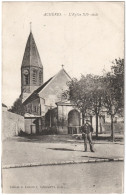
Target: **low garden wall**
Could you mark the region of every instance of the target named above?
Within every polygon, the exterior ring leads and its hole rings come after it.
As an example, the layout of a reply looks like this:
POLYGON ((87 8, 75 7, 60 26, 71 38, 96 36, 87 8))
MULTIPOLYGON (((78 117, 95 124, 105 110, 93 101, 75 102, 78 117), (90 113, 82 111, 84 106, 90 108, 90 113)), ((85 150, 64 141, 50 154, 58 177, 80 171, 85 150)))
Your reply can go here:
POLYGON ((19 135, 19 134, 21 130, 24 131, 24 117, 20 115, 10 112, 6 111, 3 110, 2 113, 2 139, 4 139, 18 135, 19 135))

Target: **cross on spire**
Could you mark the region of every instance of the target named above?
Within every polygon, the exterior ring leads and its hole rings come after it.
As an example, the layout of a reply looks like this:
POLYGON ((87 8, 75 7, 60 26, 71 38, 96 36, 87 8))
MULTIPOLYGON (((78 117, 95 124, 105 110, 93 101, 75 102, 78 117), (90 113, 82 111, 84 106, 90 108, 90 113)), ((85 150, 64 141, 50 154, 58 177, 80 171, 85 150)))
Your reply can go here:
POLYGON ((63 63, 62 66, 61 64, 62 68, 64 67, 63 63))
POLYGON ((30 32, 32 32, 32 22, 30 22, 30 32))

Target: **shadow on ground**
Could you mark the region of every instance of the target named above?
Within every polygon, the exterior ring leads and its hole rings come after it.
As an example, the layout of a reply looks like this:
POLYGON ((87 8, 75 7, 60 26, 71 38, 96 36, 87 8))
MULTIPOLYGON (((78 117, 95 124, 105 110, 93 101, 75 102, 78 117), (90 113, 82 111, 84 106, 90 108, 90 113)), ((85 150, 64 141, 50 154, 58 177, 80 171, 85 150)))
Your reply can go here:
MULTIPOLYGON (((85 157, 92 159, 108 159, 112 161, 114 161, 114 159, 112 158, 105 157, 101 157, 93 156, 95 157, 91 156, 80 156, 82 157, 86 158, 85 157)), ((121 158, 120 156, 119 158, 121 158)))
MULTIPOLYGON (((70 142, 72 143, 77 142, 81 142, 83 141, 81 137, 81 134, 80 136, 76 135, 26 135, 24 136, 17 136, 13 138, 9 139, 12 140, 14 140, 18 142, 25 142, 42 143, 59 143, 61 142, 66 143, 70 142)), ((102 134, 101 136, 101 133, 97 139, 95 135, 93 135, 93 142, 97 142, 98 141, 102 143, 103 142, 112 142, 111 137, 106 135, 107 134, 102 134)), ((123 136, 124 135, 120 136, 116 135, 114 142, 122 142, 124 141, 123 136)))
POLYGON ((64 148, 46 148, 49 149, 54 150, 67 151, 79 151, 77 150, 70 149, 64 148))
MULTIPOLYGON (((112 138, 109 136, 104 135, 100 136, 99 134, 99 137, 96 137, 94 134, 93 136, 93 140, 96 141, 110 141, 108 142, 112 141, 112 138)), ((115 137, 114 140, 116 142, 120 142, 124 141, 123 137, 115 137)))

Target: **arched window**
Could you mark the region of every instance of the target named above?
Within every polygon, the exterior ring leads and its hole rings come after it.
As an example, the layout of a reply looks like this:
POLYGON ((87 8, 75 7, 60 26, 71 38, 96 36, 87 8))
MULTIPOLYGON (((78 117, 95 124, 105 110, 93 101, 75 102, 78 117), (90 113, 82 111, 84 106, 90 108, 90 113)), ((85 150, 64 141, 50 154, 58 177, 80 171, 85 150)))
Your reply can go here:
POLYGON ((26 85, 29 84, 29 75, 24 75, 24 82, 26 85))
POLYGON ((24 85, 28 85, 29 83, 29 71, 26 69, 23 70, 23 73, 24 77, 23 75, 24 85))
POLYGON ((35 70, 33 70, 33 79, 32 77, 33 81, 33 84, 36 84, 37 80, 37 71, 35 70))
POLYGON ((39 75, 39 84, 42 84, 42 72, 40 70, 39 75))

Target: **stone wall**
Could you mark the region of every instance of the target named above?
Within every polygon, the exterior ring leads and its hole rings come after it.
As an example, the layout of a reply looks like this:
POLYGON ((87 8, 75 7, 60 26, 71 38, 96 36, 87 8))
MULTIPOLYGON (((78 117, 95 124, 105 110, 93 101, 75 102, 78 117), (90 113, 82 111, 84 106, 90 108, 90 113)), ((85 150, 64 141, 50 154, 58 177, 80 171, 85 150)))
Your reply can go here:
POLYGON ((21 130, 24 131, 24 117, 20 115, 17 115, 17 114, 6 111, 3 110, 2 113, 2 139, 4 139, 12 137, 18 135, 21 130))

